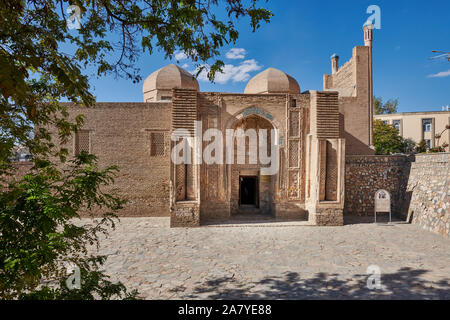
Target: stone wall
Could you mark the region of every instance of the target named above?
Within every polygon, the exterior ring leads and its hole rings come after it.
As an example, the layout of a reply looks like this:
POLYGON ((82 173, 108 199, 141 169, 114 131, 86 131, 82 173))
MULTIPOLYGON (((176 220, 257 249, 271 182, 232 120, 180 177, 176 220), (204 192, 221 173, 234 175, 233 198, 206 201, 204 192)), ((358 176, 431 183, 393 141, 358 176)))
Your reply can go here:
POLYGON ((344 213, 348 215, 374 215, 374 195, 377 190, 384 189, 390 192, 392 196, 392 213, 398 217, 421 226, 425 229, 447 237, 450 237, 450 153, 443 153, 439 154, 426 154, 413 157, 401 156, 347 156, 346 163, 346 189, 344 213))
POLYGON ((413 223, 421 225, 425 229, 444 236, 450 237, 450 153, 444 153, 442 154, 435 154, 417 155, 416 160, 412 165, 406 192, 405 198, 408 210, 404 210, 403 215, 407 214, 407 219, 413 223))
POLYGON ((175 208, 171 214, 171 218, 170 223, 171 228, 183 227, 185 228, 200 227, 200 208, 198 203, 194 201, 191 202, 179 202, 175 204, 175 208))
POLYGON ((385 189, 391 193, 393 206, 392 210, 393 214, 400 214, 402 210, 401 203, 403 202, 410 162, 406 156, 346 156, 346 170, 345 181, 346 185, 345 194, 345 202, 344 213, 363 216, 374 215, 374 200, 375 192, 380 189, 385 189))
POLYGON ((309 220, 310 223, 317 226, 343 226, 344 224, 343 214, 342 213, 342 209, 324 208, 318 208, 315 213, 312 214, 309 220))

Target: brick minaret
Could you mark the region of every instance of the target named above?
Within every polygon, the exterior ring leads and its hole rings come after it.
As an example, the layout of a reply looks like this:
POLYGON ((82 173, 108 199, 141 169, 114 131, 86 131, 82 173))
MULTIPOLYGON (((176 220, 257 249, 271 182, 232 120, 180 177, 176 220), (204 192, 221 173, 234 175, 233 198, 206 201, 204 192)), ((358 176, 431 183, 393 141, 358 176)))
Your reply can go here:
POLYGON ((364 32, 364 40, 365 46, 369 47, 369 93, 368 91, 369 97, 369 146, 373 147, 373 110, 374 106, 373 95, 373 64, 372 55, 373 49, 372 51, 373 45, 373 33, 374 25, 369 21, 364 24, 363 28, 364 32))
POLYGON ((334 74, 338 72, 339 68, 339 56, 337 54, 333 54, 331 57, 332 69, 332 74, 334 74))

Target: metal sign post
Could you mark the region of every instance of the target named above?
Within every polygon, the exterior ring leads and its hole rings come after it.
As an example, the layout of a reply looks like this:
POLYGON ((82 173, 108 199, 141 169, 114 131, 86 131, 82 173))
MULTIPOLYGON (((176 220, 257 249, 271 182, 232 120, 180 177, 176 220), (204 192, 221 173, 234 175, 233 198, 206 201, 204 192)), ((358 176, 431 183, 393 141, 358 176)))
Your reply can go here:
POLYGON ((391 212, 391 196, 389 192, 385 190, 381 189, 382 190, 378 190, 375 194, 375 223, 377 223, 377 212, 389 212, 389 223, 393 222, 392 221, 391 212))

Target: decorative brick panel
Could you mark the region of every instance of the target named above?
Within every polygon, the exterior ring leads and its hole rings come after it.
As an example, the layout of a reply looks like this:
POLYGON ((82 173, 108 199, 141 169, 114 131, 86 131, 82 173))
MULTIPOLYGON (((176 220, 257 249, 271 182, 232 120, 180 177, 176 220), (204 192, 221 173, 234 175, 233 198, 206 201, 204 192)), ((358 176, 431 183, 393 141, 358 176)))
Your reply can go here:
POLYGON ((297 111, 290 111, 289 124, 289 135, 292 137, 298 137, 300 134, 300 119, 299 112, 297 111))
POLYGON ((208 200, 217 201, 218 193, 218 183, 219 175, 218 168, 214 168, 213 170, 212 168, 208 170, 207 174, 208 178, 207 185, 207 195, 208 200))
POLYGON ((75 134, 75 149, 74 151, 75 155, 78 155, 83 151, 90 153, 90 144, 91 146, 90 139, 90 131, 88 130, 78 130, 75 134))
POLYGON ((339 120, 339 108, 338 93, 334 92, 317 92, 316 111, 317 112, 316 116, 317 136, 319 139, 334 138, 339 138, 339 127, 340 129, 339 120))
POLYGON ((336 146, 335 146, 329 141, 327 141, 326 146, 326 188, 326 192, 325 197, 327 201, 337 201, 337 190, 338 184, 337 186, 338 170, 338 162, 336 146))
POLYGON ((177 176, 175 177, 176 183, 176 191, 175 189, 176 195, 176 200, 179 201, 184 201, 186 198, 186 166, 185 164, 181 164, 176 166, 175 175, 177 176))
POLYGON ((197 91, 193 90, 176 89, 173 90, 172 107, 172 130, 181 129, 187 129, 193 136, 194 132, 195 122, 198 118, 197 111, 197 91))
POLYGON ((151 132, 150 135, 151 142, 150 143, 150 155, 153 156, 164 156, 165 154, 165 136, 163 132, 151 132))
POLYGON ((326 144, 326 140, 323 140, 319 142, 319 200, 322 201, 326 200, 326 176, 327 172, 326 170, 327 156, 326 149, 327 151, 326 144))
POLYGON ((298 168, 299 166, 299 151, 300 141, 298 140, 290 140, 289 143, 289 167, 292 168, 298 168))

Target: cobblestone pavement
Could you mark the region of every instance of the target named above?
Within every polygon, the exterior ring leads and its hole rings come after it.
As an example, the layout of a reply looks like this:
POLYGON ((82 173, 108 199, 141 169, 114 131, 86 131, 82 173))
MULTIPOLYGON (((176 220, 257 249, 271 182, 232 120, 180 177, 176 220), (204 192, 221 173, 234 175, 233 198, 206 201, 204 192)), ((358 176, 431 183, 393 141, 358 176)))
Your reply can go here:
POLYGON ((450 299, 450 240, 426 231, 415 225, 397 223, 393 225, 351 224, 341 227, 322 227, 298 226, 293 223, 277 223, 210 226, 193 229, 169 229, 169 218, 122 218, 109 238, 103 239, 98 253, 108 255, 105 271, 115 280, 121 280, 129 289, 138 289, 141 297, 148 299, 365 299, 450 299), (367 268, 371 265, 380 266, 382 290, 369 290, 367 286, 367 268))

